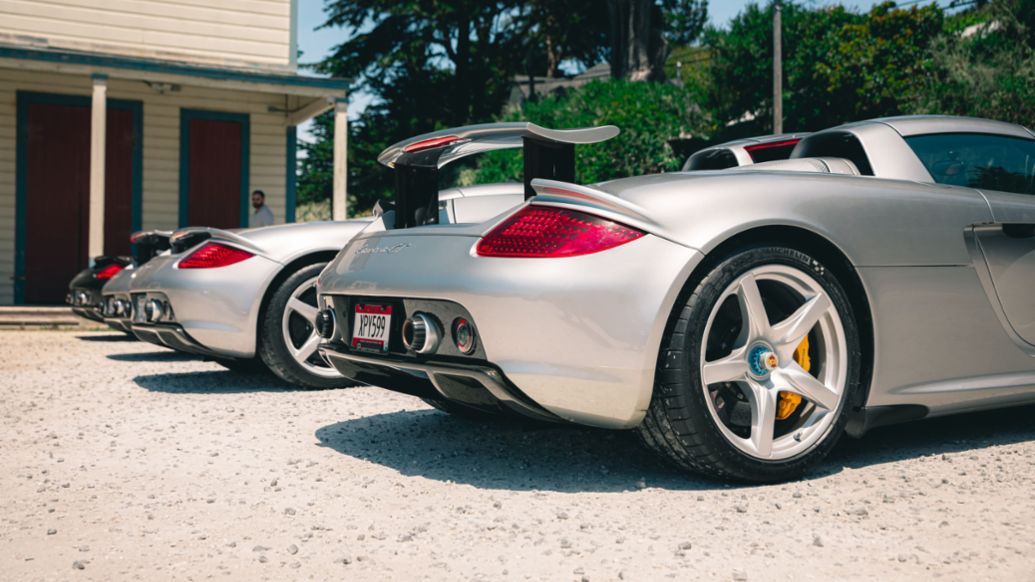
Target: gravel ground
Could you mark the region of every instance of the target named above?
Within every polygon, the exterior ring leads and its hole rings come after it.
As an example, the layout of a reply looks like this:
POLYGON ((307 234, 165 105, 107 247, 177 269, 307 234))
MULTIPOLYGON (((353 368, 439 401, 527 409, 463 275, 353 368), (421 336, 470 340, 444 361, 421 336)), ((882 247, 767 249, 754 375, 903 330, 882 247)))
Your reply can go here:
POLYGON ((811 479, 777 486, 742 487, 685 476, 655 462, 625 433, 465 421, 431 410, 415 399, 373 388, 307 392, 291 390, 267 378, 235 375, 216 366, 107 333, 0 332, 0 580, 316 579, 380 579, 717 580, 864 579, 1035 580, 1035 407, 963 416, 877 430, 861 441, 846 439, 811 479))

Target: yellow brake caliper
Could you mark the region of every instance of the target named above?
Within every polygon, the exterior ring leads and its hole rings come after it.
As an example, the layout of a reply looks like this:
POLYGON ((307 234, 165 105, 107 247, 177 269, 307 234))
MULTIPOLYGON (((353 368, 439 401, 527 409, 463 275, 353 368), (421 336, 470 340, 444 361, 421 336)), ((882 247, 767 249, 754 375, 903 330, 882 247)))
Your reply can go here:
MULTIPOLYGON (((778 395, 778 399, 776 415, 776 420, 785 420, 795 411, 802 401, 802 397, 799 394, 785 391, 780 391, 778 395)), ((793 358, 798 365, 806 372, 810 372, 811 364, 809 353, 809 340, 807 334, 803 340, 796 349, 793 358)))

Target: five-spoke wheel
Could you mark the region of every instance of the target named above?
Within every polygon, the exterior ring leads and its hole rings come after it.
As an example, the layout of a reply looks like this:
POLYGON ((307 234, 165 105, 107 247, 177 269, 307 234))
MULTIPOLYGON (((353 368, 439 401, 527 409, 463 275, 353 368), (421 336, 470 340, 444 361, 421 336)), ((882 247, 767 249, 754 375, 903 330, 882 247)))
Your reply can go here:
POLYGON ((322 388, 346 386, 352 383, 343 378, 323 357, 317 349, 321 340, 315 329, 315 320, 317 308, 316 281, 326 262, 303 266, 284 280, 273 290, 262 316, 258 341, 258 352, 263 362, 279 377, 298 386, 310 388, 322 388))
POLYGON ((646 444, 683 466, 717 476, 757 481, 770 481, 796 477, 825 455, 843 431, 847 407, 859 385, 859 338, 854 316, 841 282, 822 262, 800 251, 777 246, 761 246, 734 253, 701 278, 675 312, 663 340, 651 406, 639 432, 646 444))

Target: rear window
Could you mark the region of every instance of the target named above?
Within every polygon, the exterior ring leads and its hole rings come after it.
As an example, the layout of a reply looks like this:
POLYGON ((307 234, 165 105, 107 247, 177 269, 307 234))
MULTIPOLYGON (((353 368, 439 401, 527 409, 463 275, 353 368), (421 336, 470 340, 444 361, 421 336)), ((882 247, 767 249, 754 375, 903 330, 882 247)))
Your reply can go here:
POLYGON ((824 132, 819 134, 814 134, 802 140, 795 151, 793 157, 797 158, 820 157, 834 157, 847 159, 854 163, 861 175, 874 176, 874 172, 862 145, 855 136, 847 132, 824 132))
POLYGON ((1035 194, 1035 140, 986 134, 951 133, 915 136, 904 138, 908 145, 915 153, 937 183, 1025 194, 1035 194))
POLYGON ((685 171, 712 170, 719 170, 738 166, 737 160, 734 154, 727 148, 719 148, 721 149, 706 150, 696 153, 689 158, 683 169, 685 171))
POLYGON ((744 146, 749 155, 754 163, 759 163, 778 160, 785 160, 789 158, 793 150, 800 140, 796 139, 782 141, 744 146))

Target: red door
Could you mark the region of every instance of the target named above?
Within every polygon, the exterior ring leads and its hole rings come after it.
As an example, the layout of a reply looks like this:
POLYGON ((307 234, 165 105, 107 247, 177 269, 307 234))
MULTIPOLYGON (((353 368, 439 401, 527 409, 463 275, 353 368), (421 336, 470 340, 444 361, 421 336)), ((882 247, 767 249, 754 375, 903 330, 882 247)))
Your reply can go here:
MULTIPOLYGON (((39 304, 58 304, 63 302, 69 280, 88 264, 90 132, 90 106, 30 100, 26 103, 25 162, 25 227, 23 281, 23 302, 39 304)), ((134 115, 129 109, 108 109, 107 114, 105 220, 105 254, 128 254, 132 209, 134 142, 134 115)))
POLYGON ((187 131, 186 226, 205 226, 221 228, 235 228, 248 225, 242 225, 242 208, 245 185, 245 161, 246 125, 242 121, 194 116, 201 114, 185 111, 184 127, 187 131))

